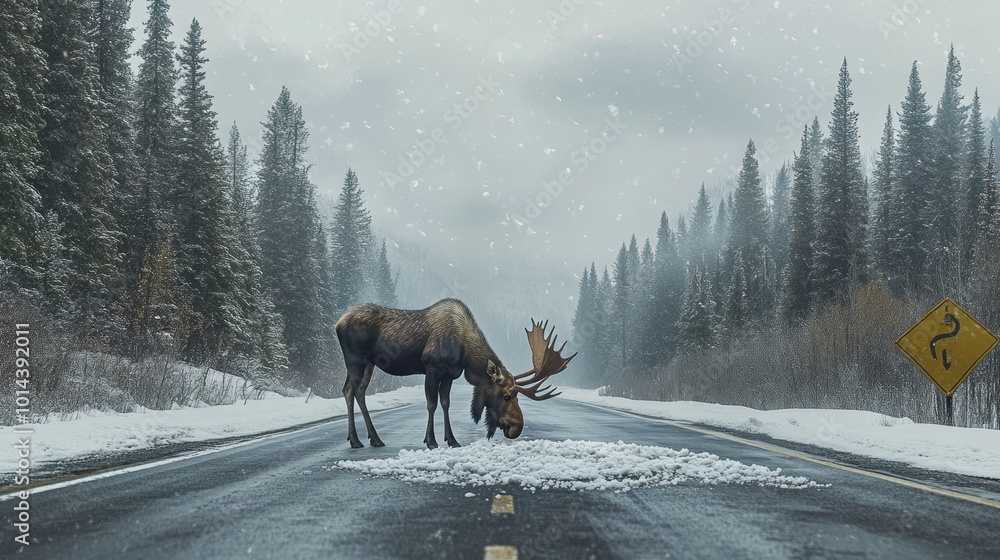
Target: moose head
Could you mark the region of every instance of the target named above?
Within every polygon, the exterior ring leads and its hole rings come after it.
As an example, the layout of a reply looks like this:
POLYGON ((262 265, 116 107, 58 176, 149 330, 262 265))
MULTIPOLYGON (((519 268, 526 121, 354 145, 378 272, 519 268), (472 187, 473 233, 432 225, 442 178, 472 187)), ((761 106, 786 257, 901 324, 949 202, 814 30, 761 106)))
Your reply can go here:
POLYGON ((490 359, 486 360, 485 370, 488 382, 476 385, 471 410, 474 421, 478 424, 485 411, 488 438, 492 438, 499 427, 507 439, 516 439, 523 430, 523 416, 518 400, 519 394, 536 401, 546 400, 559 395, 550 385, 543 386, 550 377, 566 369, 569 363, 577 354, 565 358, 561 355, 566 343, 556 350, 557 336, 554 336, 554 326, 546 337, 548 323, 536 322, 532 319, 532 331, 525 329, 532 354, 532 369, 515 377, 501 365, 496 364, 490 359))

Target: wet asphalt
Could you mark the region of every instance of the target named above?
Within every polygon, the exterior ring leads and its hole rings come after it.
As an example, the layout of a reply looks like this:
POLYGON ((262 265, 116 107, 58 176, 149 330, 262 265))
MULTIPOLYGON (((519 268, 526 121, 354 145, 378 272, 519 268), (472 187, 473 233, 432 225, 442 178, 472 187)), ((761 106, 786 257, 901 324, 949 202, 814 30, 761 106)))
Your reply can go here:
MULTIPOLYGON (((332 467, 337 460, 393 456, 402 448, 421 449, 426 413, 422 404, 377 413, 372 417, 387 448, 350 449, 344 418, 224 450, 60 488, 35 492, 31 498, 31 545, 14 544, 13 501, 0 501, 0 557, 31 559, 483 559, 486 546, 514 547, 519 559, 760 559, 855 558, 888 559, 1000 559, 1000 507, 973 503, 639 417, 627 416, 558 398, 542 403, 524 403, 525 438, 619 441, 703 451, 747 463, 782 469, 783 474, 807 477, 830 487, 793 490, 742 485, 708 486, 693 482, 621 493, 549 490, 533 492, 512 486, 470 488, 371 478, 332 467), (491 500, 496 493, 513 495, 514 514, 491 515, 491 500)), ((467 414, 468 393, 459 389, 453 399, 452 420, 460 443, 484 437, 484 428, 474 425, 467 414)), ((995 482, 963 478, 952 487, 1000 503, 995 482)), ((949 486, 949 475, 928 472, 923 483, 949 486)), ((920 479, 919 473, 905 472, 908 479, 920 479)))

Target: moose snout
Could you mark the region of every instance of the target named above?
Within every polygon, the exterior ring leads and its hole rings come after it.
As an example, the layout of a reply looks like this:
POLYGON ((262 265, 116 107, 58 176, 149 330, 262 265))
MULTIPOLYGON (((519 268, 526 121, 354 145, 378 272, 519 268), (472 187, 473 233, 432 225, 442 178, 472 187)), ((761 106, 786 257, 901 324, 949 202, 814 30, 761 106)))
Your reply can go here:
POLYGON ((506 438, 511 439, 516 439, 520 434, 523 428, 522 425, 518 424, 513 425, 504 423, 501 427, 506 438))

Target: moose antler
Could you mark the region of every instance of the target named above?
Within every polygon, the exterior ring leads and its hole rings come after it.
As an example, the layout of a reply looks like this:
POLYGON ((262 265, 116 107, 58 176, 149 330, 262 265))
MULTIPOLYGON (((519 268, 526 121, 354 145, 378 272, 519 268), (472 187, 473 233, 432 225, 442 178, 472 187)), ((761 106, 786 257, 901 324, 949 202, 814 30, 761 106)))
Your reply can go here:
POLYGON ((530 399, 538 401, 544 400, 557 396, 562 393, 555 393, 551 386, 542 387, 543 383, 550 377, 566 369, 569 363, 577 354, 575 353, 567 358, 563 358, 561 354, 566 345, 565 341, 558 351, 554 349, 558 338, 554 334, 554 326, 546 337, 545 332, 548 326, 548 321, 536 323, 532 318, 532 331, 526 330, 529 345, 532 351, 533 369, 515 377, 518 392, 530 399))

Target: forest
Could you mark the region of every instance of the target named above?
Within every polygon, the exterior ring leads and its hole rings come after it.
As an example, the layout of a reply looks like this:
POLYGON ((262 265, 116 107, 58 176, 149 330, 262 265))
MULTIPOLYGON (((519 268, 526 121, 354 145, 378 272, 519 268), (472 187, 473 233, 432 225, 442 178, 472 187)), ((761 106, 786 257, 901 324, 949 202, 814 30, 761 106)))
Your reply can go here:
POLYGON ((240 375, 251 390, 308 391, 330 396, 343 363, 332 326, 347 307, 365 300, 395 305, 395 284, 384 241, 375 238, 358 176, 349 168, 331 217, 321 217, 306 158, 309 136, 302 108, 283 87, 266 117, 260 155, 253 163, 235 122, 224 145, 205 80, 209 61, 200 23, 193 19, 181 45, 171 42, 172 23, 167 0, 150 0, 136 75, 131 65, 134 36, 129 24, 131 0, 6 0, 0 20, 0 120, 3 136, 0 170, 0 312, 5 324, 32 324, 36 356, 32 367, 34 411, 73 411, 89 406, 126 410, 212 400, 168 366, 177 361, 240 375))
MULTIPOLYGON (((703 185, 693 209, 671 226, 664 212, 653 243, 647 238, 641 248, 635 236, 622 245, 614 262, 599 273, 596 262, 581 273, 573 339, 585 377, 612 395, 670 400, 693 400, 741 405, 762 409, 810 407, 868 410, 925 421, 943 421, 944 398, 893 346, 894 340, 944 296, 952 298, 992 329, 1000 323, 1000 209, 995 148, 1000 117, 984 120, 978 89, 968 103, 962 92, 962 66, 952 47, 947 60, 942 98, 933 109, 926 98, 917 63, 913 64, 903 101, 895 108, 889 105, 879 149, 870 162, 863 158, 847 60, 843 63, 826 133, 817 118, 802 130, 800 149, 775 173, 766 190, 753 141, 748 144, 735 188, 714 202, 703 185)), ((1000 360, 987 358, 955 396, 956 424, 1000 429, 1000 360)))

